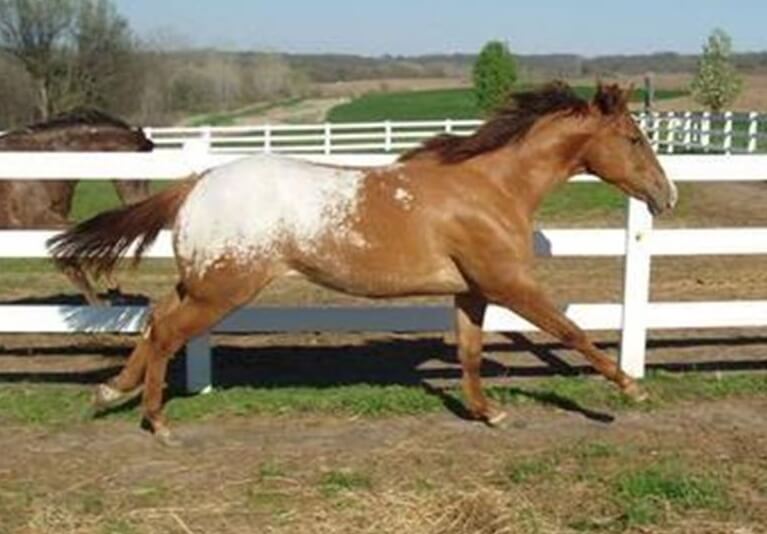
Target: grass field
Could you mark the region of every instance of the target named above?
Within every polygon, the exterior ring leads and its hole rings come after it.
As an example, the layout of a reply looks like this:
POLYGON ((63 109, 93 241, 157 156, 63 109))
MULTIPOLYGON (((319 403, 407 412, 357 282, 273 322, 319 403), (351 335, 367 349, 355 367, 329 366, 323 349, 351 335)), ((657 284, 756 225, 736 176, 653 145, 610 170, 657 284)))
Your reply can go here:
MULTIPOLYGON (((331 122, 373 122, 387 120, 416 120, 471 119, 481 118, 482 114, 476 103, 472 88, 383 93, 372 93, 356 99, 351 102, 337 106, 328 113, 327 120, 331 122)), ((660 100, 683 96, 687 92, 679 90, 658 90, 655 97, 660 100)), ((582 97, 587 99, 593 97, 594 87, 578 86, 574 89, 582 97)), ((643 93, 639 90, 635 90, 632 101, 641 101, 643 93)))
MULTIPOLYGON (((406 386, 381 386, 360 384, 325 388, 303 387, 260 388, 240 387, 215 391, 209 395, 174 398, 167 407, 169 417, 174 421, 188 422, 228 416, 239 417, 258 415, 319 414, 359 417, 378 417, 425 414, 445 410, 443 399, 420 387, 406 386)), ((508 407, 530 405, 555 406, 562 403, 621 411, 650 411, 675 405, 679 403, 767 395, 767 378, 762 374, 732 374, 724 376, 690 373, 681 376, 664 373, 653 373, 642 382, 650 395, 648 403, 636 404, 625 397, 609 382, 586 377, 556 377, 538 381, 530 380, 519 386, 488 388, 490 397, 508 407)), ((0 422, 11 424, 30 424, 58 426, 80 420, 88 410, 91 388, 29 385, 22 384, 0 388, 0 422)), ((139 411, 135 408, 110 416, 118 418, 137 418, 139 411)), ((459 389, 451 389, 445 393, 457 401, 462 398, 459 389)))

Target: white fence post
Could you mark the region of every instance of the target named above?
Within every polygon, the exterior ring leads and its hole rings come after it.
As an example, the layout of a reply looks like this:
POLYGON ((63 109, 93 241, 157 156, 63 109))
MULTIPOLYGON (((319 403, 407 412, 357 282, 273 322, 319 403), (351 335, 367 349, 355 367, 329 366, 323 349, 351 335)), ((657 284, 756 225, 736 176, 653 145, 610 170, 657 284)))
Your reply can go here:
POLYGON ((747 149, 748 153, 754 153, 757 151, 758 133, 758 118, 759 116, 757 112, 750 112, 748 118, 749 122, 748 135, 748 140, 747 149))
POLYGON ((453 121, 449 118, 445 120, 445 124, 444 129, 445 133, 450 134, 453 132, 453 121))
POLYGON ((667 116, 666 148, 666 153, 670 154, 674 153, 675 147, 675 137, 678 121, 675 117, 674 112, 669 112, 667 116))
POLYGON ((683 138, 682 143, 685 150, 689 150, 692 139, 692 112, 688 111, 684 113, 683 132, 683 138))
POLYGON ((268 154, 272 152, 272 136, 271 125, 267 124, 264 127, 264 153, 268 154))
POLYGON ((711 116, 710 112, 707 111, 703 113, 700 124, 700 143, 707 153, 710 143, 710 136, 711 122, 710 118, 711 116))
POLYGON ((324 155, 330 155, 332 150, 332 129, 330 123, 325 123, 324 128, 324 155))
POLYGON ((724 114, 725 123, 724 126, 724 130, 723 149, 726 154, 731 154, 732 145, 733 117, 733 113, 729 111, 724 114))
POLYGON ((186 344, 185 379, 185 387, 187 392, 192 393, 209 393, 212 389, 212 369, 211 346, 210 334, 206 333, 191 340, 186 344))
POLYGON ((622 322, 622 335, 619 362, 621 370, 633 377, 641 379, 644 375, 644 370, 647 330, 647 313, 649 301, 651 254, 649 243, 652 231, 653 219, 646 205, 637 199, 629 198, 626 240, 626 251, 624 275, 624 292, 622 322))
POLYGON ((384 148, 385 152, 392 152, 392 142, 393 144, 392 135, 392 126, 391 121, 387 120, 384 124, 385 135, 384 144, 384 148))
POLYGON ((651 137, 652 141, 651 144, 654 151, 658 152, 660 144, 660 114, 657 112, 651 112, 651 122, 650 120, 652 134, 651 137))

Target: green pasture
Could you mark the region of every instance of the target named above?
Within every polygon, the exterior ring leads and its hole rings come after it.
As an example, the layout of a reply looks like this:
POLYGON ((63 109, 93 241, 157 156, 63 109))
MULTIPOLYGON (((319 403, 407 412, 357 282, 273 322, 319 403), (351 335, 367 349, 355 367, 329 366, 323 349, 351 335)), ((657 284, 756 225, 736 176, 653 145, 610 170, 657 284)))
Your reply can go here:
MULTIPOLYGON (((424 388, 412 386, 381 386, 360 384, 320 388, 310 387, 239 387, 212 391, 209 395, 172 398, 167 406, 169 416, 176 421, 191 421, 228 416, 272 415, 309 413, 369 417, 376 417, 423 414, 447 410, 446 404, 462 402, 459 390, 447 389, 439 396, 424 388)), ((641 382, 651 397, 646 403, 637 404, 623 396, 614 385, 604 380, 585 377, 559 377, 523 381, 514 386, 488 388, 490 396, 506 406, 537 405, 554 409, 570 408, 598 410, 605 409, 620 411, 653 410, 685 402, 695 402, 744 397, 767 396, 767 378, 761 373, 735 373, 723 375, 692 373, 677 375, 666 373, 652 373, 641 382)), ((18 384, 0 387, 0 422, 20 424, 56 425, 88 420, 90 387, 18 384)), ((138 407, 118 412, 108 417, 138 417, 138 407)))
MULTIPOLYGON (((360 97, 348 103, 337 106, 328 113, 327 118, 328 122, 377 122, 387 120, 403 121, 408 120, 477 119, 483 116, 477 105, 473 90, 469 88, 435 90, 383 93, 371 93, 360 97)), ((683 96, 687 92, 680 90, 658 90, 655 97, 660 100, 683 96)), ((575 90, 581 98, 590 99, 596 90, 590 86, 576 86, 575 90)), ((635 90, 632 101, 641 101, 643 97, 642 90, 635 90)), ((520 91, 527 87, 519 87, 520 91)))

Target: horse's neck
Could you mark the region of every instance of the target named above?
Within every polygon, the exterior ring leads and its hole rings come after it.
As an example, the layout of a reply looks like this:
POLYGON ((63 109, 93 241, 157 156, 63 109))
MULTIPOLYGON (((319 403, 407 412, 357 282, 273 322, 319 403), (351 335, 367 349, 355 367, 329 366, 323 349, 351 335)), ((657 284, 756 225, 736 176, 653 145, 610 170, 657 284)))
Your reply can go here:
POLYGON ((536 210, 548 193, 582 170, 582 157, 585 146, 594 134, 585 120, 577 123, 567 119, 561 119, 562 124, 552 123, 543 128, 532 130, 521 142, 511 144, 497 151, 478 158, 477 162, 494 183, 523 204, 526 211, 531 213, 536 210))

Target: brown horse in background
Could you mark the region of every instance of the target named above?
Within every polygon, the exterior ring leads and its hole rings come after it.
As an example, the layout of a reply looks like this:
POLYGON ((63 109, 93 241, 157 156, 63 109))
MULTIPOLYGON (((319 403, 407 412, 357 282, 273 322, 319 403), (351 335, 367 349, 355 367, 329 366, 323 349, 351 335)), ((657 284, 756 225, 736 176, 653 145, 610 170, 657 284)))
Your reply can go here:
MULTIPOLYGON (((52 152, 65 151, 144 152, 153 150, 153 145, 140 128, 134 128, 122 121, 99 111, 82 108, 57 116, 48 121, 8 132, 0 136, 0 151, 38 151, 52 152)), ((71 210, 77 182, 73 180, 56 180, 26 181, 0 180, 0 229, 49 229, 64 228, 70 226, 69 215, 71 210)), ((141 201, 150 195, 150 181, 112 181, 122 203, 127 205, 141 201)), ((77 287, 83 292, 88 302, 94 304, 100 302, 86 276, 76 269, 69 269, 66 273, 77 287)))
POLYGON ((142 337, 120 375, 97 389, 95 401, 98 408, 123 402, 144 385, 143 410, 157 437, 166 444, 174 441, 162 413, 162 395, 169 358, 191 338, 204 332, 233 310, 251 301, 271 280, 294 271, 321 285, 367 298, 424 295, 455 295, 458 353, 463 369, 463 384, 469 408, 477 418, 495 425, 505 414, 485 397, 480 382, 483 316, 488 302, 505 306, 584 355, 598 371, 636 400, 644 397, 638 385, 629 377, 550 301, 533 277, 533 213, 547 194, 574 174, 589 172, 646 202, 655 214, 674 206, 677 190, 667 178, 652 149, 627 110, 628 95, 616 86, 600 87, 591 103, 582 100, 565 84, 553 84, 536 91, 517 94, 507 106, 469 137, 445 135, 432 139, 391 166, 367 170, 319 165, 268 155, 243 159, 182 183, 132 207, 106 212, 54 238, 50 244, 54 257, 78 262, 79 267, 108 273, 133 241, 140 255, 165 225, 173 224, 176 259, 181 277, 175 292, 154 308, 142 337))

